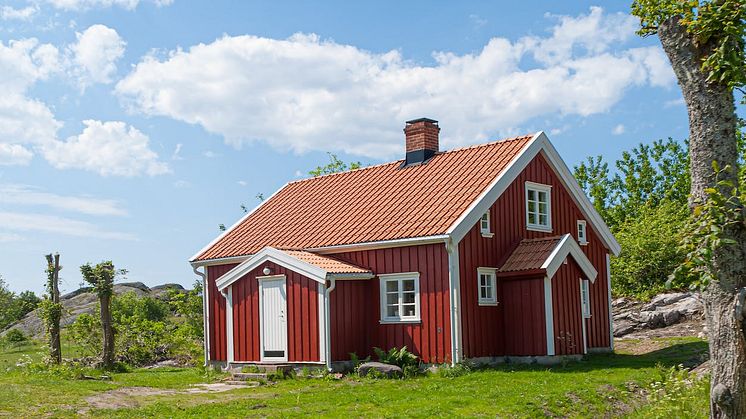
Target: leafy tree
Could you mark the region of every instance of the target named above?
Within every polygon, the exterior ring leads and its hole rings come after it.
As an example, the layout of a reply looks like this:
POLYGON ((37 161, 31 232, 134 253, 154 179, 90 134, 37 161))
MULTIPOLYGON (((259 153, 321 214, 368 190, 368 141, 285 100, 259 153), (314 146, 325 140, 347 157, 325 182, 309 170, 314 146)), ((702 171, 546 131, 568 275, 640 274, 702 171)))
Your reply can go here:
POLYGON ((6 329, 7 327, 21 319, 28 313, 36 309, 41 301, 39 297, 35 295, 32 291, 24 291, 17 295, 13 292, 9 290, 7 285, 2 276, 0 276, 0 330, 6 329))
POLYGON ((318 166, 314 169, 308 172, 310 175, 315 177, 318 176, 336 173, 357 169, 361 167, 361 162, 352 162, 348 164, 342 161, 333 153, 327 152, 330 160, 326 165, 322 165, 318 166))
POLYGON ((102 348, 101 362, 104 369, 111 369, 114 364, 114 352, 115 348, 114 335, 114 331, 112 325, 111 300, 113 293, 114 278, 119 274, 125 274, 126 270, 116 270, 111 261, 104 261, 92 267, 90 263, 80 266, 81 273, 85 281, 92 285, 99 298, 100 312, 100 317, 103 341, 102 348))
POLYGON ((688 152, 685 146, 670 138, 666 141, 658 140, 649 145, 641 144, 629 151, 623 152, 621 159, 615 162, 616 173, 612 176, 607 162, 600 156, 590 157, 575 168, 575 176, 580 185, 593 202, 596 208, 614 231, 629 218, 634 219, 643 211, 665 202, 674 202, 685 205, 689 191, 688 162, 688 152))
POLYGON ((712 417, 746 418, 746 332, 744 302, 746 298, 746 225, 738 176, 739 146, 734 90, 743 91, 746 81, 746 4, 741 0, 635 0, 632 5, 632 13, 641 19, 640 34, 644 36, 657 34, 674 70, 688 110, 690 132, 689 143, 691 187, 691 206, 696 222, 692 224, 693 239, 689 247, 689 266, 703 289, 712 370, 710 400, 712 417))

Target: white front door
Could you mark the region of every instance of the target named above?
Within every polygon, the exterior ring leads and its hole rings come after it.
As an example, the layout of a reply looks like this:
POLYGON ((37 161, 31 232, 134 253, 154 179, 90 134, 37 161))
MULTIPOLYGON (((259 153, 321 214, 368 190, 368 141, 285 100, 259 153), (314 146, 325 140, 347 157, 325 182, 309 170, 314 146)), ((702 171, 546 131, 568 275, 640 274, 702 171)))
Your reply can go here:
POLYGON ((287 305, 286 282, 285 275, 277 276, 259 278, 260 304, 261 352, 261 361, 266 361, 270 362, 277 361, 282 362, 287 360, 287 305))

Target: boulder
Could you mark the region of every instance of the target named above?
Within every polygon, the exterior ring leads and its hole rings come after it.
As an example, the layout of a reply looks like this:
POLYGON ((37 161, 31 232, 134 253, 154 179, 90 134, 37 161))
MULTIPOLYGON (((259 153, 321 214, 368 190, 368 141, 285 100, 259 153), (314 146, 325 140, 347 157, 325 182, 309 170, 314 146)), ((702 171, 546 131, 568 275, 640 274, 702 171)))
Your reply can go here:
POLYGON ((666 293, 664 294, 660 294, 654 297, 649 303, 642 307, 642 311, 655 311, 658 307, 667 306, 689 297, 693 297, 691 293, 666 293))
POLYGON ((636 330, 636 323, 631 321, 624 321, 616 322, 615 320, 614 325, 613 333, 614 337, 621 337, 631 333, 636 330))
POLYGON ((379 362, 367 362, 359 365, 358 371, 360 376, 367 376, 370 371, 375 371, 390 378, 396 377, 400 377, 403 373, 402 369, 395 365, 387 364, 379 362))

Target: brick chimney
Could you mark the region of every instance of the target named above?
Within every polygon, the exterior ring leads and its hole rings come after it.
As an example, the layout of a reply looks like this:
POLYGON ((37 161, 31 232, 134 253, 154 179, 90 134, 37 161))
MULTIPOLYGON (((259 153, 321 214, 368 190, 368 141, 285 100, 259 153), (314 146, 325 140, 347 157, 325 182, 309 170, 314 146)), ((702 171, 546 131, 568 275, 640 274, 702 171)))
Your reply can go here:
POLYGON ((438 121, 426 118, 421 118, 407 121, 404 130, 406 141, 406 156, 405 161, 402 167, 424 163, 436 154, 439 150, 439 130, 438 121))

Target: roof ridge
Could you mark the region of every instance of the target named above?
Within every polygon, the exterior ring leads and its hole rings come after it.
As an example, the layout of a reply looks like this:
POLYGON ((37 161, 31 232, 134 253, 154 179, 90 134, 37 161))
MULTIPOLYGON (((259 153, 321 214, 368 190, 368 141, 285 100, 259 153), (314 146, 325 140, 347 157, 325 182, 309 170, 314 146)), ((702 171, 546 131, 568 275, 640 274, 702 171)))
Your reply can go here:
MULTIPOLYGON (((489 142, 456 148, 436 153, 434 157, 441 155, 464 151, 484 147, 491 146, 500 143, 514 141, 523 140, 529 137, 533 137, 536 133, 529 134, 511 137, 490 141, 489 142)), ((334 176, 343 175, 347 174, 394 164, 399 164, 404 160, 402 159, 397 160, 348 170, 301 179, 288 182, 288 185, 310 181, 315 179, 326 178, 334 176)))

